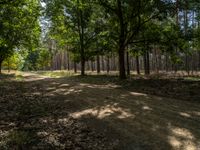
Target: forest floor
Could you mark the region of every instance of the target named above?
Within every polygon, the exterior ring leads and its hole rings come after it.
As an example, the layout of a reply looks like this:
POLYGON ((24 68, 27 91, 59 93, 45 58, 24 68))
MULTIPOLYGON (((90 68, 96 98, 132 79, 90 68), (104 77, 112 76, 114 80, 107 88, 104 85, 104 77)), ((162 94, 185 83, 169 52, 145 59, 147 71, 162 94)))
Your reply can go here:
POLYGON ((134 76, 130 79, 120 82, 116 76, 96 75, 90 75, 83 77, 75 75, 59 76, 52 76, 47 73, 18 73, 20 74, 0 75, 0 149, 11 150, 52 149, 97 150, 109 149, 130 150, 200 150, 200 82, 198 78, 172 78, 164 76, 158 76, 142 77, 134 76))

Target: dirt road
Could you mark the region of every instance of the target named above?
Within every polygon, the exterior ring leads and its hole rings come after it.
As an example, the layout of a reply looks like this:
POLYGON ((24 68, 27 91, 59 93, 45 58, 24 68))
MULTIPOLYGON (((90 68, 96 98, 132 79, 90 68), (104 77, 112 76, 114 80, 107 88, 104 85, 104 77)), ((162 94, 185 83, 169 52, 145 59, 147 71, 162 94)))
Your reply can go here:
POLYGON ((26 75, 23 76, 23 81, 8 80, 0 82, 0 148, 7 149, 64 149, 110 149, 139 150, 194 150, 200 149, 200 103, 193 102, 154 96, 143 93, 138 93, 130 88, 126 89, 121 85, 110 81, 102 77, 81 77, 75 76, 63 78, 47 78, 35 75, 26 75))

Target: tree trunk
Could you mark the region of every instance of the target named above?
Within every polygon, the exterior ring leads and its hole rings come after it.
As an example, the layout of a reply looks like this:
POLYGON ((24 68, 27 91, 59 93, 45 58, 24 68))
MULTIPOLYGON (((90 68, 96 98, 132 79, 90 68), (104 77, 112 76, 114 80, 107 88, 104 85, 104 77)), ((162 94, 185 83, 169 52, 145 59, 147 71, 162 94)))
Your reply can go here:
POLYGON ((129 77, 130 73, 130 65, 129 56, 129 52, 127 51, 126 55, 127 59, 126 57, 127 61, 127 74, 129 77))
POLYGON ((146 51, 145 51, 143 56, 144 66, 144 72, 146 76, 147 74, 147 64, 146 51))
POLYGON ((10 62, 8 58, 8 73, 10 73, 10 62))
POLYGON ((139 58, 140 57, 136 56, 136 66, 137 74, 140 75, 140 69, 139 58))
POLYGON ((110 69, 110 60, 108 55, 107 57, 107 73, 109 73, 110 69))
POLYGON ((187 53, 186 52, 185 61, 186 62, 185 65, 187 66, 185 66, 187 74, 189 75, 190 74, 189 65, 189 57, 187 53))
POLYGON ((147 75, 151 74, 150 73, 150 64, 149 55, 149 51, 146 52, 147 64, 146 63, 147 71, 147 75))
POLYGON ((168 72, 168 64, 169 60, 167 52, 165 55, 165 71, 168 72))
POLYGON ((102 68, 102 72, 103 71, 105 70, 104 65, 104 56, 102 54, 101 59, 102 66, 101 64, 102 68))
POLYGON ((93 73, 94 70, 94 66, 93 61, 89 61, 91 62, 91 69, 93 73))
POLYGON ((0 75, 2 72, 2 62, 4 61, 0 60, 0 75))
POLYGON ((99 75, 100 71, 100 58, 98 54, 97 56, 97 72, 99 75))
POLYGON ((126 79, 125 67, 124 58, 124 54, 125 48, 121 47, 119 50, 119 73, 120 77, 119 75, 120 79, 126 79))
POLYGON ((77 65, 75 61, 74 62, 74 73, 77 73, 77 65))
POLYGON ((198 53, 198 69, 200 72, 200 50, 198 53))
MULTIPOLYGON (((83 14, 82 10, 79 10, 78 19, 78 27, 79 33, 80 47, 81 62, 81 74, 82 76, 85 75, 85 59, 84 44, 84 31, 83 18, 83 14)), ((78 3, 79 6, 79 0, 77 1, 78 3)))
POLYGON ((83 35, 81 35, 81 74, 82 76, 85 75, 85 56, 83 44, 83 35))
POLYGON ((118 15, 120 27, 119 45, 118 56, 119 54, 118 58, 119 56, 119 75, 120 79, 126 79, 125 63, 125 58, 124 60, 125 52, 125 27, 123 15, 121 0, 117 0, 118 10, 118 15))

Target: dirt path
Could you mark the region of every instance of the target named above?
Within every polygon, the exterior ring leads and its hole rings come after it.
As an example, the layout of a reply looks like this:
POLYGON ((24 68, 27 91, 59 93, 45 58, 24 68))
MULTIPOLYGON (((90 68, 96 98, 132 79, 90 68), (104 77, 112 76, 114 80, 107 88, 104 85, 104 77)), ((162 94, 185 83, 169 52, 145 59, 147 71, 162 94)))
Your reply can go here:
POLYGON ((16 148, 43 149, 99 149, 152 150, 160 149, 167 150, 196 150, 200 149, 200 104, 191 102, 154 96, 143 93, 136 92, 130 88, 126 89, 120 85, 109 81, 104 78, 77 77, 59 78, 55 79, 51 78, 40 77, 34 74, 25 74, 23 82, 15 81, 0 84, 0 109, 2 110, 0 113, 0 147, 16 148))

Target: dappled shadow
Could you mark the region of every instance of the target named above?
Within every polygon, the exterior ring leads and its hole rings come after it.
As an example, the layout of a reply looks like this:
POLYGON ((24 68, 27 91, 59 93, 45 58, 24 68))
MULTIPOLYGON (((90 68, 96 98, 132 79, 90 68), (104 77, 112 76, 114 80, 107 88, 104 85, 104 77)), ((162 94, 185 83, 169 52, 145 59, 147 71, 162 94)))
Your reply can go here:
MULTIPOLYGON (((82 149, 174 149, 197 149, 200 144, 200 104, 189 101, 184 101, 173 99, 159 97, 150 95, 140 90, 136 90, 131 86, 135 81, 124 81, 128 83, 118 81, 117 77, 97 76, 85 76, 87 77, 73 76, 75 77, 59 78, 39 79, 35 81, 15 82, 7 82, 0 89, 0 109, 2 110, 0 113, 0 146, 9 146, 14 149, 17 144, 19 150, 22 146, 24 149, 31 148, 35 146, 39 149, 62 149, 66 148, 71 149, 77 148, 82 149)), ((139 82, 134 84, 139 86, 139 82)))

